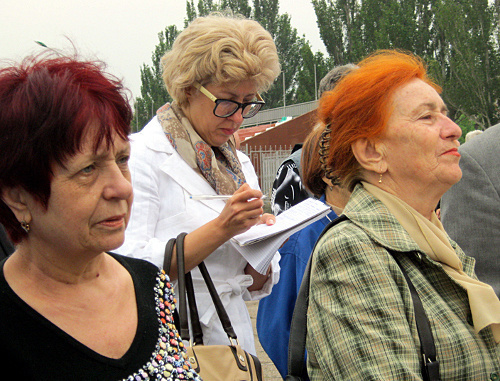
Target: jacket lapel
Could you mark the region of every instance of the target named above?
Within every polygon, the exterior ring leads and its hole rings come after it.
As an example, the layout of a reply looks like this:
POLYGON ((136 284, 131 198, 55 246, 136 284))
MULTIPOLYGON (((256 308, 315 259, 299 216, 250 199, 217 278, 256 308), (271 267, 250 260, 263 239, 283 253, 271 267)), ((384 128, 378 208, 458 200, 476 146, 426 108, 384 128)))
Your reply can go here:
MULTIPOLYGON (((186 198, 190 195, 216 195, 215 191, 205 179, 187 164, 177 152, 166 137, 156 116, 144 129, 149 129, 148 133, 151 134, 152 138, 147 139, 145 143, 150 149, 160 152, 165 152, 168 156, 159 167, 161 171, 165 173, 181 186, 187 194, 186 198)), ((194 201, 191 202, 200 202, 218 213, 221 212, 225 205, 225 201, 221 200, 206 200, 194 201)))

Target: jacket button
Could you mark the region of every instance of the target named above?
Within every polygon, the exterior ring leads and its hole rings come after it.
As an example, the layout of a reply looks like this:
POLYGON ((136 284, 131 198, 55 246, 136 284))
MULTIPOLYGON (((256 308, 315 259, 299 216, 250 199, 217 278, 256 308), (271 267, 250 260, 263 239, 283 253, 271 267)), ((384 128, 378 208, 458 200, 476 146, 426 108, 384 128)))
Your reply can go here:
POLYGON ((493 381, 499 381, 500 379, 500 375, 496 372, 494 372, 490 374, 490 380, 493 381))

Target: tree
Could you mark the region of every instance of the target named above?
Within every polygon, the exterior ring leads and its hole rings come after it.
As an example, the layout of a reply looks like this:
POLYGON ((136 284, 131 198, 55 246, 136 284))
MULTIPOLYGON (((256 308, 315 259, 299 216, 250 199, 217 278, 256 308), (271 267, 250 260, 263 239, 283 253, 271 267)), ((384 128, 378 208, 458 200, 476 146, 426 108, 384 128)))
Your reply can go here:
POLYGON ((477 128, 487 128, 498 121, 498 105, 497 101, 500 94, 498 71, 500 69, 498 44, 494 44, 494 8, 489 6, 487 0, 442 0, 437 8, 436 17, 436 24, 441 33, 443 41, 447 41, 442 48, 440 65, 445 69, 444 74, 440 79, 443 86, 443 96, 449 107, 453 108, 457 118, 463 115, 474 122, 477 128), (456 22, 457 18, 461 20, 460 24, 456 22))
POLYGON ((327 74, 330 69, 329 60, 327 60, 321 52, 313 53, 309 43, 305 43, 302 47, 300 53, 301 55, 302 65, 298 73, 297 80, 297 86, 295 103, 300 103, 312 101, 317 99, 317 94, 319 83, 323 77, 327 74))
POLYGON ((305 43, 305 39, 298 36, 297 30, 291 26, 290 16, 288 14, 278 15, 275 21, 276 30, 273 36, 277 49, 282 71, 272 87, 266 94, 266 108, 273 108, 285 105, 285 102, 289 105, 296 102, 296 90, 298 73, 303 64, 302 58, 300 52, 302 47, 305 43))
POLYGON ((159 42, 152 55, 152 67, 144 64, 141 69, 141 97, 136 98, 135 107, 135 124, 134 129, 137 130, 143 127, 155 114, 157 109, 167 102, 171 100, 162 80, 161 57, 171 48, 173 43, 179 32, 174 24, 166 27, 165 30, 158 34, 159 42))
POLYGON ((312 0, 317 17, 320 34, 334 65, 357 62, 372 52, 379 49, 400 49, 412 52, 422 57, 429 65, 431 73, 443 88, 443 98, 450 108, 451 114, 458 120, 473 120, 478 128, 484 128, 497 122, 500 118, 498 101, 500 86, 498 73, 500 60, 498 23, 500 12, 500 0, 491 5, 485 0, 312 0))
POLYGON ((360 5, 357 0, 311 0, 316 13, 320 36, 324 43, 327 51, 331 58, 335 66, 358 61, 363 52, 359 50, 362 43, 360 34, 359 23, 360 5))

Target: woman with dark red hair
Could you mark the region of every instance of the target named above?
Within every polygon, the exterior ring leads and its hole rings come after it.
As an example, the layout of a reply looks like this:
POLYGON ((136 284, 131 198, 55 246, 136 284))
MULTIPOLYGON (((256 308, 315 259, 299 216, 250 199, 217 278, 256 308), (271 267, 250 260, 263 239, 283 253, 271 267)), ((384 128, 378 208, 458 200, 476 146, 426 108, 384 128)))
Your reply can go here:
POLYGON ((333 90, 320 99, 319 116, 327 131, 323 146, 329 147, 324 156, 328 176, 337 177, 352 194, 343 211, 345 220, 330 228, 319 240, 313 254, 307 336, 308 369, 311 380, 430 380, 439 363, 440 380, 497 380, 500 369, 498 346, 500 339, 500 302, 491 287, 479 281, 474 272, 474 260, 464 254, 458 245, 448 237, 434 211, 442 195, 461 178, 458 148, 461 129, 447 116, 447 108, 439 94, 440 88, 428 78, 422 60, 412 55, 394 51, 380 51, 359 63, 359 68, 346 75, 333 90), (417 316, 410 289, 412 283, 427 315, 436 353, 423 359, 420 351, 422 330, 417 329, 417 316), (432 359, 433 368, 426 367, 432 359))
POLYGON ((16 379, 31 380, 137 380, 156 379, 159 374, 171 380, 198 378, 185 359, 184 349, 173 324, 172 312, 175 307, 173 292, 167 275, 148 262, 107 253, 123 244, 125 229, 129 219, 133 195, 128 166, 130 151, 128 137, 132 112, 120 82, 107 74, 99 62, 82 62, 73 57, 28 57, 22 63, 0 69, 0 210, 0 221, 17 247, 15 252, 0 263, 0 365, 16 379))

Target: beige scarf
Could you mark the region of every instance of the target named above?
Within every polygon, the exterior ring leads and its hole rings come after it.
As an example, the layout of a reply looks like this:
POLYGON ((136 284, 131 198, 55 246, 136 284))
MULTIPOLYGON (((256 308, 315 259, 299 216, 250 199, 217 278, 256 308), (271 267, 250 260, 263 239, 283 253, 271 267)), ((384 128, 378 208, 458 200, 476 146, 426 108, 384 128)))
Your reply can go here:
POLYGON ((231 195, 246 181, 242 169, 241 164, 237 158, 234 137, 219 147, 210 147, 199 135, 195 130, 176 102, 171 104, 167 103, 157 111, 157 116, 160 123, 166 136, 172 145, 181 156, 196 172, 204 177, 218 194, 231 195))
POLYGON ((446 273, 467 290, 475 331, 478 332, 487 326, 491 326, 495 341, 500 343, 500 301, 491 286, 470 277, 463 270, 462 263, 449 242, 447 233, 434 212, 430 221, 406 203, 395 196, 367 182, 361 182, 366 190, 381 201, 401 224, 422 250, 433 260, 440 262, 446 273))

